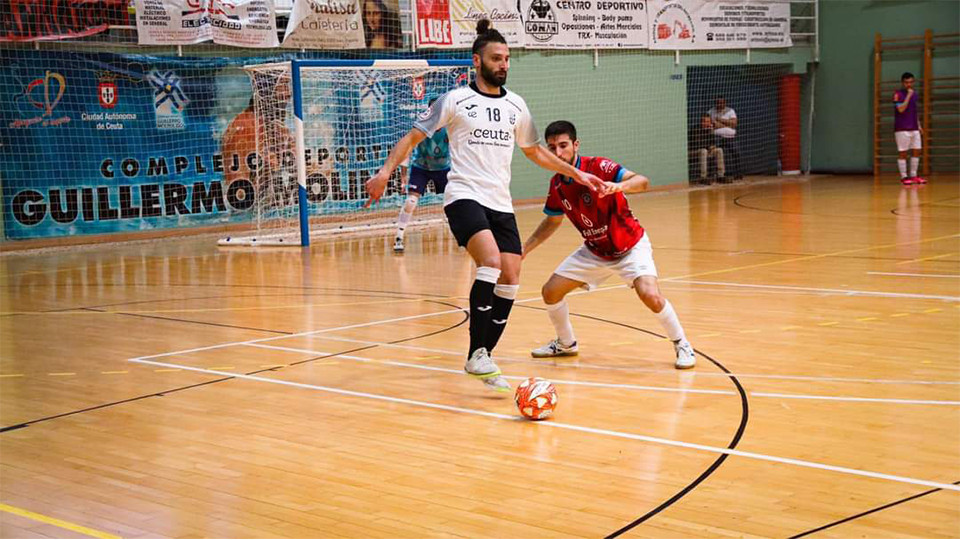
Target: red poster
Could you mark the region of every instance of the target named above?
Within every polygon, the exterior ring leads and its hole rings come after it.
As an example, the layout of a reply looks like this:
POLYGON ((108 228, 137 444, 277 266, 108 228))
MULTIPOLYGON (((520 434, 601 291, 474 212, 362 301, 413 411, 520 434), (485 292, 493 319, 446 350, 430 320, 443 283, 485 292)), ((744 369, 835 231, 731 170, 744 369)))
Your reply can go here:
POLYGON ((417 43, 421 46, 451 46, 453 42, 451 30, 451 21, 449 9, 449 0, 417 0, 417 43))
POLYGON ((112 24, 122 25, 130 24, 127 8, 127 0, 0 0, 0 41, 28 41, 82 37, 105 31, 112 24))

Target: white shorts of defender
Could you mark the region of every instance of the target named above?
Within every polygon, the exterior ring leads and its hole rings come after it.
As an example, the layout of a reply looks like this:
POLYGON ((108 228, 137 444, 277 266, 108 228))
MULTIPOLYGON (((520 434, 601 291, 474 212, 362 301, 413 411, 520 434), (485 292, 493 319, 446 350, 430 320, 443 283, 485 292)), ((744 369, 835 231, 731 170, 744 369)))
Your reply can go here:
POLYGON ((909 150, 922 148, 921 135, 917 129, 913 131, 899 131, 895 132, 895 135, 898 151, 903 152, 909 150))
POLYGON ((658 276, 652 253, 652 247, 649 236, 646 232, 637 244, 621 258, 613 261, 603 259, 590 252, 586 246, 582 245, 562 262, 556 269, 554 273, 563 277, 585 283, 585 287, 589 290, 595 289, 605 280, 615 274, 620 276, 630 287, 636 278, 643 276, 658 276))

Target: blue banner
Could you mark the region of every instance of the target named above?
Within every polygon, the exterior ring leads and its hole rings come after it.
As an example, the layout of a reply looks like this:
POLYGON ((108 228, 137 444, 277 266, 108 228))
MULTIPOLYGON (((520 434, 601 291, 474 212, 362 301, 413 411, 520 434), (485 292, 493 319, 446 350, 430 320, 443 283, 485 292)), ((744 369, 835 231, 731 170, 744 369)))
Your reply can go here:
POLYGON ((7 50, 0 52, 0 90, 0 124, 2 131, 0 170, 3 180, 4 234, 10 239, 109 233, 246 221, 255 193, 249 178, 224 186, 224 173, 237 168, 244 157, 221 153, 221 135, 231 121, 250 101, 250 82, 237 61, 214 59, 177 60, 128 56, 7 50))
MULTIPOLYGON (((248 222, 258 197, 282 195, 295 187, 291 153, 276 152, 264 159, 257 155, 250 78, 241 66, 282 59, 274 58, 175 58, 97 53, 90 54, 0 49, 0 171, 5 238, 16 239, 111 233, 248 222)), ((353 211, 364 202, 363 182, 379 168, 391 147, 410 129, 414 115, 425 106, 428 98, 467 80, 465 69, 458 74, 433 75, 401 83, 375 74, 355 72, 353 85, 318 83, 308 89, 306 154, 311 215, 353 211)), ((281 130, 292 132, 292 118, 284 112, 277 120, 281 130)), ((276 106, 289 110, 287 102, 276 106)))

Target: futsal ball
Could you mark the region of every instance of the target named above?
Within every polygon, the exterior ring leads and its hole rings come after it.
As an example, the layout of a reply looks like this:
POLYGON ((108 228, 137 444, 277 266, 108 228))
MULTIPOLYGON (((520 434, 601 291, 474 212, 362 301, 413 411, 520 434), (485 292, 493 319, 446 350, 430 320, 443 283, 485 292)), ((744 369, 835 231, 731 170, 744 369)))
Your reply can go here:
POLYGON ((556 407, 558 400, 556 389, 550 381, 537 377, 525 379, 518 387, 515 396, 515 402, 520 412, 525 418, 533 420, 541 420, 550 416, 556 407))

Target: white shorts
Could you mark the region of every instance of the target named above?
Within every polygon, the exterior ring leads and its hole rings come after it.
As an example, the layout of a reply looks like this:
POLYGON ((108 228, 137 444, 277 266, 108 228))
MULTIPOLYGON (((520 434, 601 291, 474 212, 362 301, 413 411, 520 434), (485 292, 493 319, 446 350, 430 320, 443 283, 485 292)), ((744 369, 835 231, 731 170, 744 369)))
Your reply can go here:
POLYGON ((616 260, 606 260, 595 255, 583 244, 562 262, 556 269, 554 273, 560 276, 577 281, 583 282, 588 290, 596 288, 605 280, 612 275, 617 274, 627 283, 632 286, 635 279, 642 276, 649 276, 658 277, 652 254, 652 246, 646 231, 639 242, 622 257, 616 260))
POLYGON ((895 135, 898 151, 902 152, 913 149, 922 149, 921 134, 917 129, 913 131, 899 131, 895 132, 895 135))

